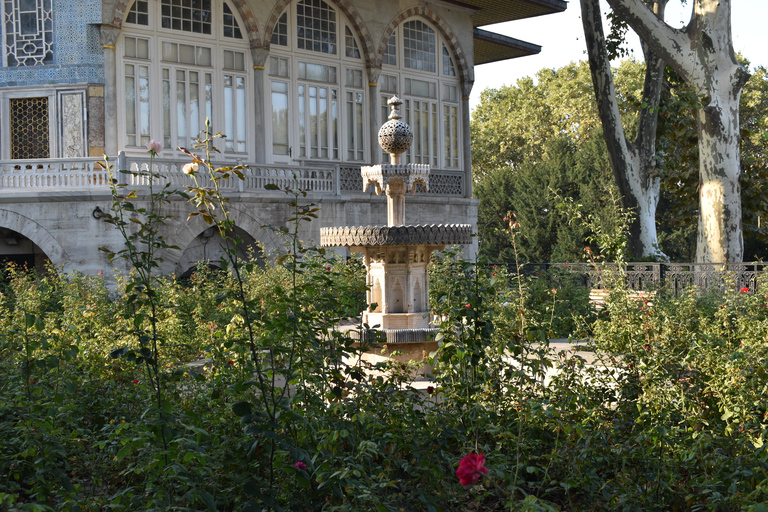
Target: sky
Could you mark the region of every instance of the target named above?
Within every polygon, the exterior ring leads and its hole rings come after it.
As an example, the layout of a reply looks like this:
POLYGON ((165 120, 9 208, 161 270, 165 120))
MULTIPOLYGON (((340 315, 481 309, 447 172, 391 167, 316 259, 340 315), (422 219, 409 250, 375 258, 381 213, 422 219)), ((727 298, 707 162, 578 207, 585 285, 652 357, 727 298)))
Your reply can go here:
MULTIPOLYGON (((514 85, 519 78, 535 75, 542 68, 560 68, 572 62, 586 59, 580 4, 579 0, 570 0, 566 12, 481 27, 488 30, 542 46, 542 50, 538 55, 530 56, 477 66, 475 70, 475 81, 470 98, 470 106, 473 110, 479 102, 481 92, 487 88, 498 88, 505 85, 514 85)), ((732 0, 732 28, 735 50, 742 53, 754 66, 760 65, 768 67, 768 37, 765 26, 768 15, 768 0, 732 0)), ((679 0, 670 0, 666 10, 665 20, 673 27, 682 27, 690 18, 693 3, 689 0, 684 7, 679 0)), ((632 33, 631 48, 636 59, 642 60, 639 39, 632 33)), ((608 10, 607 2, 601 1, 603 14, 608 10)), ((605 22, 603 27, 607 30, 608 26, 605 22)))

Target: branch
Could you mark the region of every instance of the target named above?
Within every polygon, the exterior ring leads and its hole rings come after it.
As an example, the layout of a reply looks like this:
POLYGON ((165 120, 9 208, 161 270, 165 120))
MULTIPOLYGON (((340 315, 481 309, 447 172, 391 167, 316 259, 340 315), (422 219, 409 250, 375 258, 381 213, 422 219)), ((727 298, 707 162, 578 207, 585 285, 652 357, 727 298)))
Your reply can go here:
POLYGON ((602 25, 602 18, 599 5, 599 0, 581 0, 582 17, 589 62, 598 110, 601 121, 614 175, 622 195, 626 196, 626 155, 633 151, 626 139, 616 97, 616 93, 602 25))
POLYGON ((640 37, 644 43, 648 44, 653 50, 685 80, 690 83, 694 77, 696 57, 689 38, 685 29, 674 29, 657 16, 642 0, 606 0, 620 18, 626 21, 640 37))

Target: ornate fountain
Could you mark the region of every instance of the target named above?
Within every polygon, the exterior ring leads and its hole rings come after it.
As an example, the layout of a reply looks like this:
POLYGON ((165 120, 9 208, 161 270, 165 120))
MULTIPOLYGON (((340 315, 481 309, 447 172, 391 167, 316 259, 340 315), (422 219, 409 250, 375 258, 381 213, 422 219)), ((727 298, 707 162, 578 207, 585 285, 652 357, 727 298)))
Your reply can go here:
POLYGON ((363 255, 369 289, 367 299, 370 306, 363 314, 363 321, 384 331, 388 343, 425 343, 432 339, 435 328, 430 327, 428 266, 432 252, 453 244, 471 244, 472 228, 470 224, 433 225, 405 225, 405 195, 409 191, 414 195, 419 185, 427 192, 429 185, 430 165, 424 164, 402 163, 402 154, 408 150, 413 140, 413 133, 407 123, 402 121, 398 108, 403 102, 396 96, 387 101, 391 108, 389 119, 381 128, 378 135, 379 144, 390 156, 391 163, 361 167, 364 191, 373 183, 378 196, 383 192, 387 194, 387 225, 321 228, 321 245, 326 246, 343 246, 363 255))

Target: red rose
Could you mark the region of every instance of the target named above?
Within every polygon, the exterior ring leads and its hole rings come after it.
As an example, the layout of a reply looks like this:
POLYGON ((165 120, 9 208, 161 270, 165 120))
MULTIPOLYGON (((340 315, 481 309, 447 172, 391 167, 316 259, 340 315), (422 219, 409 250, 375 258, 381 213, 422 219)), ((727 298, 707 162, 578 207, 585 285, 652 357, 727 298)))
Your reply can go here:
POLYGON ((434 393, 434 387, 432 386, 428 386, 426 390, 429 395, 430 393, 430 395, 434 393))
POLYGON ((462 458, 456 471, 456 475, 462 485, 466 486, 477 482, 483 475, 488 473, 488 469, 484 467, 484 453, 477 454, 471 453, 462 458))
POLYGON ((747 287, 744 287, 740 289, 740 292, 743 293, 747 293, 751 290, 747 287))
POLYGON ((232 365, 234 363, 231 359, 230 361, 227 361, 227 364, 232 365))
POLYGON ((136 378, 134 381, 133 379, 133 384, 138 384, 139 382, 138 378, 137 380, 136 378))

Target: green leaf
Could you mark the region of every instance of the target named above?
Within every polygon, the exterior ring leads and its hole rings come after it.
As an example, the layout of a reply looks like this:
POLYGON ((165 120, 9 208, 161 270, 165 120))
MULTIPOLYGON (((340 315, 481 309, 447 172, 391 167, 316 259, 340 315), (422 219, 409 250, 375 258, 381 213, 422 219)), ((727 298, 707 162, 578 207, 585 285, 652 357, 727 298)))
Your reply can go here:
POLYGON ((249 402, 245 401, 240 401, 232 404, 232 409, 235 414, 240 417, 252 414, 252 406, 249 402))
POLYGON ((126 354, 132 350, 128 347, 122 347, 114 350, 109 353, 109 357, 113 359, 117 359, 122 357, 126 355, 126 354))
POLYGON ((206 491, 197 491, 200 498, 206 506, 207 510, 213 512, 217 511, 217 506, 216 508, 215 502, 212 495, 206 491))

